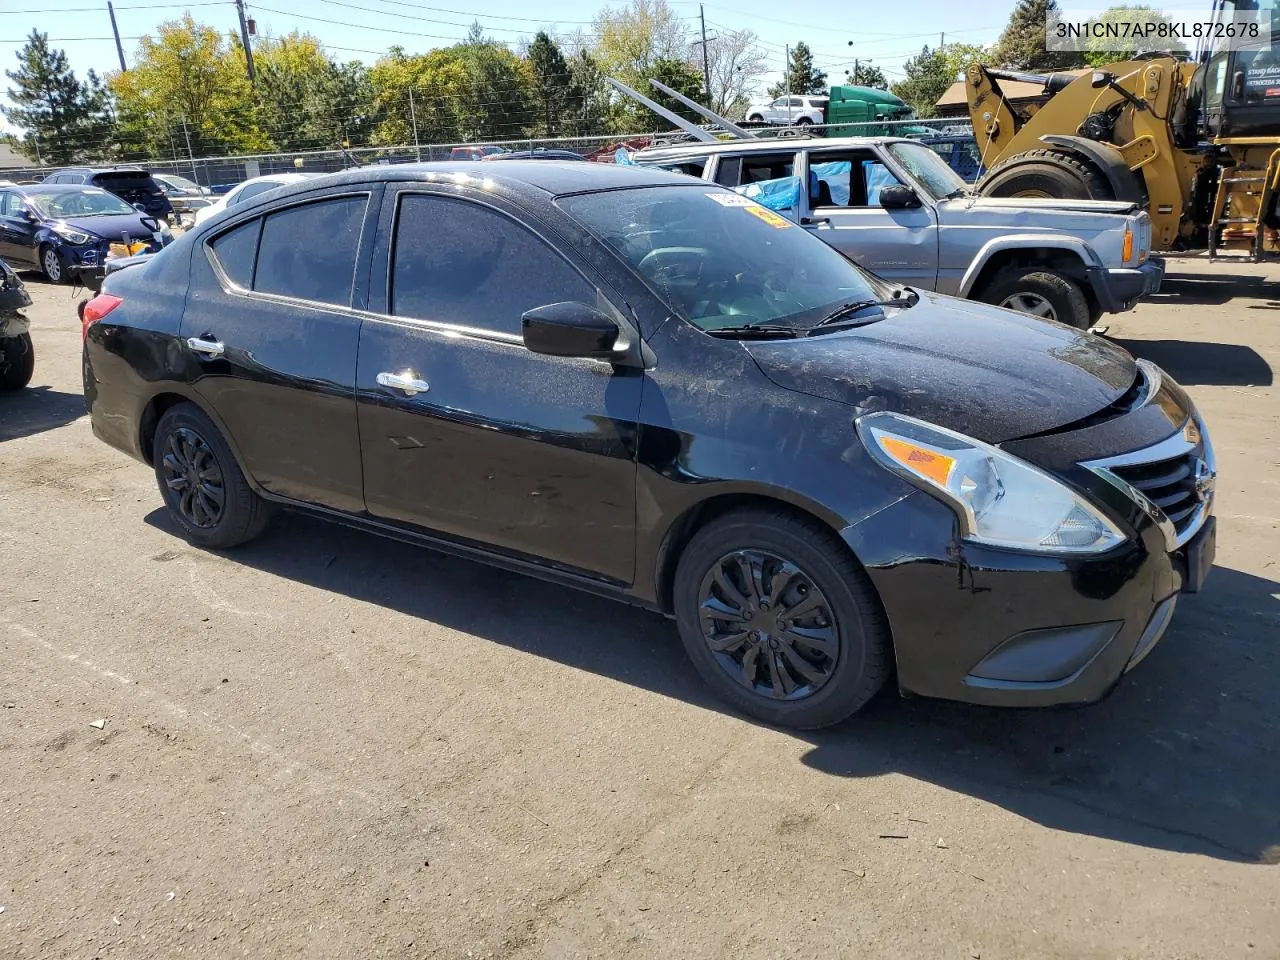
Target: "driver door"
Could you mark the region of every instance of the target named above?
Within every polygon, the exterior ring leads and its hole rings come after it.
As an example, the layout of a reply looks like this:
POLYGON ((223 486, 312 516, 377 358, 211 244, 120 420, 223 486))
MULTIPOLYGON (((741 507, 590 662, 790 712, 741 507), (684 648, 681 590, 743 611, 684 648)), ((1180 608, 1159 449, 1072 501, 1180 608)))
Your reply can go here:
POLYGON ((936 214, 929 198, 922 196, 920 208, 887 210, 879 205, 879 193, 885 186, 903 183, 873 150, 809 151, 801 177, 810 187, 802 192, 800 221, 805 228, 853 261, 881 277, 929 290, 935 290, 938 276, 939 236, 936 214))
POLYGON ((25 205, 22 197, 13 190, 0 191, 0 257, 7 261, 12 265, 27 265, 36 264, 38 258, 37 247, 34 240, 35 225, 22 215, 25 205))

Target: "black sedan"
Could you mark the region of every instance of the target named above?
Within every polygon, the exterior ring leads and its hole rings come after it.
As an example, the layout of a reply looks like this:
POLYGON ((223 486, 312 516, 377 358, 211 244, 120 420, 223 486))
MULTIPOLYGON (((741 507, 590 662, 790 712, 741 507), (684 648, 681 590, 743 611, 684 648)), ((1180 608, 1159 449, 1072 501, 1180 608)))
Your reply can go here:
MULTIPOLYGON (((186 233, 164 254, 114 272, 83 314, 85 388, 97 437, 151 465, 172 520, 193 544, 221 550, 255 538, 276 506, 293 508, 640 604, 672 615, 695 668, 731 704, 770 723, 817 728, 853 714, 893 675, 903 692, 983 703, 1026 706, 1097 700, 1154 647, 1181 592, 1199 590, 1214 555, 1213 458, 1204 424, 1184 391, 1157 368, 1083 332, 992 307, 885 284, 783 218, 725 189, 645 168, 516 160, 472 174, 452 164, 366 168, 284 188, 186 233)), ((602 628, 597 643, 622 642, 602 628)))
POLYGON ((49 281, 57 283, 74 278, 82 268, 99 268, 108 257, 158 251, 174 240, 167 224, 136 209, 114 194, 95 186, 37 184, 0 188, 0 255, 17 269, 39 269, 49 281))

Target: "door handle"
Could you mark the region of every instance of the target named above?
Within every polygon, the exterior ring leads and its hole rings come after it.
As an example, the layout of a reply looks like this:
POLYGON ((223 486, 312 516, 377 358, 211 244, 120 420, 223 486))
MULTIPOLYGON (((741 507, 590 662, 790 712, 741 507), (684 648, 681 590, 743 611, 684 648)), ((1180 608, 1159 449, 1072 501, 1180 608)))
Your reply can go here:
POLYGON ((222 342, 201 337, 193 337, 187 339, 188 347, 195 352, 210 357, 219 357, 225 355, 225 346, 222 342))
POLYGON ((407 395, 411 397, 428 391, 429 387, 427 382, 418 378, 411 370, 403 373, 381 372, 377 374, 376 381, 379 385, 388 388, 402 391, 407 395))

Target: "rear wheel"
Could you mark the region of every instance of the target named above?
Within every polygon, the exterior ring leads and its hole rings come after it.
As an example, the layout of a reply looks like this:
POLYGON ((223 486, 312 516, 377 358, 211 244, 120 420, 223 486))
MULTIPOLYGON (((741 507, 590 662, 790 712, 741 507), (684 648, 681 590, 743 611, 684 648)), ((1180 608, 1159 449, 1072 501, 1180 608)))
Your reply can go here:
POLYGON ((755 123, 760 124, 764 123, 764 119, 762 115, 758 114, 754 114, 746 118, 746 123, 755 123))
POLYGON ((1104 174, 1091 164, 1070 155, 1050 150, 1032 150, 1019 155, 993 169, 980 183, 979 192, 986 196, 1011 198, 1016 197, 1070 199, 1114 199, 1114 191, 1104 174))
POLYGON ((215 549, 230 548, 251 540, 261 532, 269 518, 269 507, 248 485, 227 443, 209 417, 194 404, 182 403, 167 410, 157 426, 152 457, 159 487, 168 511, 190 542, 202 547, 215 549))
POLYGON ((808 117, 801 117, 796 121, 796 125, 799 126, 804 127, 812 125, 813 121, 808 117))
POLYGON ((1088 300, 1080 286, 1072 279, 1048 272, 1039 267, 1031 268, 1011 267, 998 273, 979 293, 976 299, 1023 313, 1060 322, 1081 329, 1088 329, 1092 324, 1092 314, 1088 300))
POLYGON ((46 244, 40 250, 40 266, 45 279, 51 283, 58 284, 62 283, 65 277, 66 271, 55 248, 46 244))
POLYGON ((823 525, 780 508, 743 511, 725 515, 698 531, 684 550, 675 576, 674 607, 680 634, 694 667, 719 696, 745 713, 771 724, 806 729, 832 725, 855 713, 882 687, 890 671, 889 632, 881 604, 868 578, 846 547, 823 525))
POLYGON ((25 387, 31 380, 34 370, 34 351, 30 333, 23 333, 16 337, 0 338, 0 377, 0 392, 16 391, 25 387))

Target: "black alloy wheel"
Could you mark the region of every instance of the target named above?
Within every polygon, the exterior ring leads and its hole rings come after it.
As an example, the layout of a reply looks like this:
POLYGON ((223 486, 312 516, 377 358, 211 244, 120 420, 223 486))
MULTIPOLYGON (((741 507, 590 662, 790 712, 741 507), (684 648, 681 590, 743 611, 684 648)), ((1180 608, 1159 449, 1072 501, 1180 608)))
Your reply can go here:
POLYGON ((700 619, 704 638, 719 664, 733 680, 755 694, 781 700, 797 700, 814 694, 828 682, 837 664, 840 648, 838 632, 828 599, 799 566, 769 551, 741 550, 722 556, 705 576, 700 588, 700 619))
POLYGON ((212 449, 204 438, 190 427, 181 427, 168 435, 160 464, 165 490, 165 497, 170 507, 196 528, 213 529, 222 518, 226 501, 222 472, 212 449))

